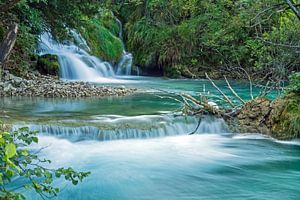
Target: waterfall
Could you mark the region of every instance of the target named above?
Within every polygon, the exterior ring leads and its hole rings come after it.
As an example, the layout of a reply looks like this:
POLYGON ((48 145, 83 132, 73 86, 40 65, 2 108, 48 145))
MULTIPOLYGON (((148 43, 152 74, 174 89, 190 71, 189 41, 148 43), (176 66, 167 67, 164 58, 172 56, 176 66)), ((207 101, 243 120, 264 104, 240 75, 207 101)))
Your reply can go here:
POLYGON ((74 39, 76 45, 88 52, 92 51, 91 50, 86 41, 79 33, 72 29, 70 30, 69 31, 71 35, 74 39))
POLYGON ((40 36, 40 41, 38 49, 39 55, 50 54, 57 55, 59 60, 60 66, 60 76, 62 79, 71 80, 98 81, 102 77, 113 77, 114 73, 113 69, 110 63, 102 61, 98 58, 89 54, 88 52, 89 48, 85 40, 81 36, 80 34, 73 30, 72 29, 71 34, 74 37, 76 45, 70 42, 66 43, 60 43, 56 42, 50 34, 46 32, 40 36))
POLYGON ((131 74, 132 66, 132 58, 133 60, 132 54, 124 51, 124 52, 119 62, 117 68, 117 70, 116 74, 119 75, 129 75, 131 74))
MULTIPOLYGON (((34 124, 26 125, 31 131, 37 131, 42 135, 48 135, 65 138, 73 141, 88 140, 94 140, 105 141, 127 139, 142 139, 180 135, 186 135, 194 131, 198 123, 198 119, 191 117, 173 117, 167 116, 153 117, 149 116, 145 117, 138 116, 136 117, 132 117, 112 119, 107 120, 107 119, 102 118, 99 122, 105 123, 98 126, 83 126, 75 127, 55 125, 40 125, 34 124)), ((210 133, 219 134, 223 134, 228 133, 227 126, 223 119, 219 119, 207 117, 202 120, 196 134, 210 133)), ((14 125, 12 130, 16 130, 19 128, 24 127, 24 125, 14 125)))
MULTIPOLYGON (((121 58, 118 63, 117 66, 116 74, 119 75, 131 75, 132 67, 132 65, 133 57, 131 53, 124 51, 121 58)), ((123 27, 121 21, 117 18, 115 17, 117 22, 119 26, 119 37, 122 41, 124 45, 123 36, 123 27)))

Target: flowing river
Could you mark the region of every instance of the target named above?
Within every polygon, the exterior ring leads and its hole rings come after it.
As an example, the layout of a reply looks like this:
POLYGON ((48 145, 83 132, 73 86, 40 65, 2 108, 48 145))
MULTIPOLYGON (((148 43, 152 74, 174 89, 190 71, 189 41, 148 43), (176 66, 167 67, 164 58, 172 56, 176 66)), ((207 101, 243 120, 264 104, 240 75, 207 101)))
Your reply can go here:
MULTIPOLYGON (((80 171, 90 171, 91 175, 76 187, 61 180, 55 180, 54 185, 63 189, 56 199, 67 200, 100 200, 152 200, 233 199, 279 199, 300 199, 300 145, 299 141, 281 142, 255 134, 232 134, 223 120, 210 117, 204 118, 193 136, 188 134, 194 132, 198 124, 198 119, 194 117, 186 117, 178 115, 181 104, 174 99, 174 93, 187 93, 195 97, 208 92, 216 104, 221 105, 226 104, 215 89, 206 80, 168 80, 152 77, 124 76, 131 73, 132 55, 125 51, 119 63, 115 66, 90 54, 86 41, 76 31, 71 30, 75 42, 56 43, 50 34, 45 33, 41 35, 38 54, 53 54, 58 56, 60 65, 60 78, 69 81, 78 80, 91 81, 95 83, 138 88, 142 92, 132 95, 120 97, 67 99, 53 98, 21 98, 17 97, 0 99, 0 108, 4 116, 14 123, 13 130, 26 126, 39 132, 39 144, 31 147, 36 150, 43 148, 39 156, 53 160, 50 167, 54 168, 70 166, 80 171)), ((243 99, 250 99, 249 86, 246 82, 233 81, 232 86, 243 99)), ((234 99, 223 81, 215 81, 230 98, 234 99)), ((34 192, 23 191, 29 199, 41 199, 34 192)), ((25 180, 17 179, 12 187, 18 188, 25 180)), ((259 89, 253 88, 254 95, 259 94, 259 89)), ((269 94, 271 98, 276 97, 276 93, 269 94)), ((235 103, 239 103, 236 98, 235 103)))
MULTIPOLYGON (((138 200, 142 199, 149 200, 155 199, 160 200, 223 199, 300 199, 300 143, 296 141, 282 142, 256 134, 233 134, 229 132, 224 120, 205 117, 195 135, 187 135, 196 129, 198 120, 194 118, 177 116, 175 111, 180 108, 180 104, 161 91, 176 92, 186 92, 196 97, 200 92, 207 91, 216 96, 215 100, 219 105, 225 103, 218 98, 218 94, 206 80, 166 80, 158 78, 128 76, 111 79, 111 85, 122 85, 140 88, 143 93, 120 97, 69 99, 19 98, 1 98, 1 110, 14 121, 14 129, 28 125, 31 129, 40 131, 39 144, 32 147, 37 149, 45 147, 40 156, 50 158, 53 162, 50 167, 71 166, 78 170, 91 172, 90 176, 81 184, 74 186, 64 181, 55 181, 55 186, 61 187, 62 191, 56 199, 68 200, 99 199, 110 200, 119 199, 138 200)), ((247 84, 235 81, 232 85, 243 98, 249 98, 249 88, 247 84)), ((26 194, 29 199, 41 199, 33 191, 26 194)), ((216 82, 230 97, 230 93, 223 82, 216 82)), ((256 88, 254 94, 259 92, 256 88)))

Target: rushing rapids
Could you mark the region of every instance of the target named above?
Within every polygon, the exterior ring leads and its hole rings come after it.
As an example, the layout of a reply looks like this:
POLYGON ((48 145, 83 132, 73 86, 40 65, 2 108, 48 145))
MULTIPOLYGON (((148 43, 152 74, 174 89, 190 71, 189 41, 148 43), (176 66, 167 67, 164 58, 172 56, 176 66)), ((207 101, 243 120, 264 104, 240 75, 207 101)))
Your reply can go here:
MULTIPOLYGON (((66 121, 64 126, 54 125, 45 125, 27 124, 26 127, 33 131, 37 131, 43 135, 54 136, 62 138, 66 138, 73 141, 88 140, 94 140, 107 141, 125 139, 143 139, 159 137, 180 135, 192 133, 197 128, 196 133, 200 134, 209 133, 213 133, 224 134, 229 132, 225 123, 222 119, 217 119, 209 117, 203 119, 197 129, 198 119, 191 117, 187 118, 183 117, 175 117, 168 115, 163 116, 136 116, 132 117, 116 116, 112 116, 98 117, 98 119, 93 121, 94 126, 84 126, 74 127, 66 126, 70 123, 87 124, 90 122, 82 121, 66 121)), ((25 125, 14 125, 13 130, 23 127, 25 125)))
MULTIPOLYGON (((204 118, 201 122, 197 131, 194 135, 187 135, 195 130, 198 125, 198 118, 177 116, 172 112, 180 107, 179 103, 170 98, 161 98, 161 93, 153 93, 152 88, 178 92, 187 91, 195 97, 199 91, 203 91, 205 80, 166 80, 155 78, 139 78, 126 84, 142 87, 146 92, 149 87, 151 92, 121 97, 65 99, 55 98, 51 99, 43 98, 3 98, 0 102, 0 111, 4 118, 14 121, 13 130, 25 126, 40 132, 39 143, 31 147, 33 152, 40 152, 39 156, 52 160, 49 168, 58 168, 64 166, 71 166, 80 171, 90 171, 91 175, 80 185, 73 187, 60 180, 55 180, 54 186, 64 188, 56 199, 66 200, 70 199, 75 200, 88 199, 92 200, 105 199, 146 200, 153 199, 162 200, 203 199, 216 200, 231 199, 235 200, 246 199, 271 199, 275 200, 290 199, 298 199, 299 195, 300 173, 299 169, 300 161, 300 146, 298 141, 286 142, 280 142, 257 134, 237 135, 229 133, 223 120, 211 118, 204 118)), ((248 96, 248 85, 237 84, 232 87, 236 87, 243 96, 248 96)), ((36 200, 40 199, 34 191, 22 190, 29 199, 36 200)), ((14 182, 14 187, 27 184, 20 178, 14 182)), ((210 87, 205 86, 207 90, 211 91, 213 95, 218 93, 210 87)), ((223 89, 227 86, 221 82, 216 82, 223 89)), ((230 95, 230 91, 224 90, 226 94, 230 95)), ((223 101, 219 101, 217 105, 222 105, 223 101)))

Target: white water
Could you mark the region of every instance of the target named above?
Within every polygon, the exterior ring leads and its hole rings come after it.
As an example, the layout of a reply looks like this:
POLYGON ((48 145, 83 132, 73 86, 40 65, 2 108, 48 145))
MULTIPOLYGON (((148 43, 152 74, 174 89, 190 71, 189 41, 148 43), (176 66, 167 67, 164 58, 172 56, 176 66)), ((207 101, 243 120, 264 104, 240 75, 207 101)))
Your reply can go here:
MULTIPOLYGON (((116 74, 119 75, 131 75, 132 67, 133 57, 131 53, 124 51, 120 60, 117 66, 117 69, 116 74)), ((123 36, 123 27, 121 22, 117 17, 116 20, 119 26, 119 37, 123 43, 124 45, 123 36)))
POLYGON ((116 74, 119 75, 129 75, 131 74, 132 66, 132 61, 133 57, 132 54, 124 51, 124 52, 118 64, 117 69, 117 70, 116 74))
MULTIPOLYGON (((109 63, 89 54, 90 49, 87 43, 83 37, 79 33, 74 30, 70 30, 70 33, 74 40, 74 43, 70 42, 60 43, 54 40, 51 34, 44 32, 40 37, 40 41, 38 49, 39 55, 49 54, 58 56, 60 67, 60 78, 66 80, 79 80, 93 82, 113 82, 115 76, 115 72, 112 65, 109 63)), ((131 75, 132 58, 133 60, 132 54, 124 51, 122 56, 116 67, 116 71, 117 75, 131 75)))
MULTIPOLYGON (((57 55, 59 59, 60 67, 60 76, 62 79, 71 80, 97 81, 101 80, 101 77, 114 77, 114 72, 112 66, 107 62, 101 61, 98 57, 92 56, 87 52, 81 48, 72 43, 64 44, 56 42, 49 33, 43 33, 40 38, 39 51, 40 55, 48 54, 57 55)), ((87 44, 86 43, 83 38, 82 38, 77 35, 78 38, 81 38, 80 41, 84 41, 83 44, 87 44)))
MULTIPOLYGON (((26 125, 31 131, 37 131, 42 135, 49 135, 68 139, 73 141, 88 140, 93 140, 106 141, 128 139, 142 139, 180 135, 187 135, 190 133, 194 132, 198 124, 198 119, 191 117, 176 117, 169 115, 156 116, 158 115, 138 116, 129 117, 123 116, 115 116, 102 116, 98 117, 93 121, 93 125, 89 125, 72 127, 68 126, 67 123, 87 124, 85 121, 66 121, 64 125, 38 125, 34 124, 26 125)), ((228 133, 226 123, 221 119, 207 117, 202 120, 195 134, 224 134, 228 133)), ((13 130, 17 130, 25 125, 14 125, 13 130)))

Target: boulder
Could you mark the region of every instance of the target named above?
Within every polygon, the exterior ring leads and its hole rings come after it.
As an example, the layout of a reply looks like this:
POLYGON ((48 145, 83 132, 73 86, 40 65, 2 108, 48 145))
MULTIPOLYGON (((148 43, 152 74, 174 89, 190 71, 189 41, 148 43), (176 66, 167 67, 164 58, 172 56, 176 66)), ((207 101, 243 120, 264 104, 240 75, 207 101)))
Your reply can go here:
POLYGON ((17 89, 13 87, 12 84, 8 83, 4 85, 4 87, 3 91, 6 92, 11 92, 16 90, 17 89))

